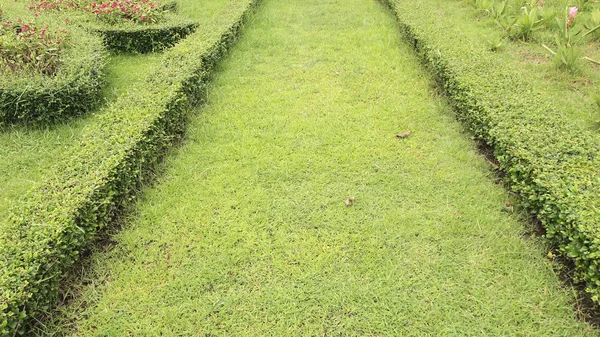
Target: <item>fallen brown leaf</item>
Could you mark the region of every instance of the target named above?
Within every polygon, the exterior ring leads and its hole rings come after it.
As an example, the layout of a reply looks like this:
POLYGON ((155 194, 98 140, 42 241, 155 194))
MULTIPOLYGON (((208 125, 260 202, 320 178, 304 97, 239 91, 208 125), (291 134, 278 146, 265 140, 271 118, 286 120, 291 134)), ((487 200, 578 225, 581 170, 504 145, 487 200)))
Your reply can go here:
POLYGON ((407 138, 411 133, 411 131, 409 130, 400 134, 396 134, 396 137, 400 139, 407 138))

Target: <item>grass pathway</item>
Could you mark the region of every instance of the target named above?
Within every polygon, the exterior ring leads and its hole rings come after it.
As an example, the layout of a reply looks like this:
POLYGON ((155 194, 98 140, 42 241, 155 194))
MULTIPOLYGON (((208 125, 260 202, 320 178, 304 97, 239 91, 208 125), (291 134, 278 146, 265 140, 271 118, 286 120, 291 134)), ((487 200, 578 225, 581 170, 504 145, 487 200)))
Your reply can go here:
POLYGON ((572 291, 562 288, 539 244, 522 236, 523 224, 503 208, 507 194, 493 182, 492 174, 441 99, 435 97, 431 81, 402 40, 391 14, 378 2, 366 0, 264 0, 229 58, 222 65, 208 99, 190 123, 186 144, 167 158, 166 171, 158 185, 146 191, 129 223, 115 237, 114 249, 96 252, 80 284, 72 288, 78 298, 64 309, 58 325, 49 328, 84 336, 247 336, 265 335, 282 336, 513 335, 536 336, 581 336, 594 333, 574 316, 572 291), (393 135, 408 129, 414 130, 410 138, 399 140, 393 135), (350 208, 343 204, 349 195, 357 198, 350 208))

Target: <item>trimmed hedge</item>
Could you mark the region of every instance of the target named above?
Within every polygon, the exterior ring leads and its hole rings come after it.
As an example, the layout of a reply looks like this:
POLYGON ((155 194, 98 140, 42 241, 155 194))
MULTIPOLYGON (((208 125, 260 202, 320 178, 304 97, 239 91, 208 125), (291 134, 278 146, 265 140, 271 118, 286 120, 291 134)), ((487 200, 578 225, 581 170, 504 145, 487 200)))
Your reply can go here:
POLYGON ((76 116, 84 114, 94 108, 99 101, 99 97, 104 77, 103 71, 106 53, 101 39, 83 31, 78 31, 73 28, 69 36, 74 46, 66 49, 61 56, 61 64, 55 76, 45 76, 40 74, 28 76, 16 75, 8 72, 0 73, 0 127, 12 124, 35 124, 53 122, 69 116, 76 116))
POLYGON ((61 277, 78 259, 80 254, 93 239, 97 231, 113 218, 123 205, 133 200, 139 187, 150 178, 152 166, 157 165, 162 155, 184 131, 187 110, 201 100, 215 63, 221 58, 237 35, 243 22, 256 0, 241 0, 232 3, 227 11, 219 19, 219 29, 195 33, 164 54, 163 63, 147 81, 121 97, 103 115, 98 115, 95 125, 85 130, 80 143, 72 149, 68 160, 57 168, 56 175, 27 195, 11 213, 8 223, 0 227, 0 336, 27 333, 25 328, 32 317, 49 310, 55 302, 61 277))
POLYGON ((161 8, 165 11, 172 12, 177 12, 179 8, 178 7, 178 3, 175 1, 164 2, 161 8))
MULTIPOLYGON (((125 23, 119 26, 101 25, 91 25, 91 29, 102 36, 106 46, 110 51, 117 52, 125 52, 148 53, 160 51, 173 46, 181 39, 194 32, 198 25, 188 20, 183 19, 171 13, 165 13, 164 22, 150 25, 142 25, 125 23)), ((176 7, 176 3, 169 4, 170 8, 176 7)))
POLYGON ((439 85, 444 89, 459 118, 465 122, 476 136, 492 147, 511 189, 519 195, 523 206, 542 223, 546 231, 546 237, 562 255, 573 261, 575 268, 575 281, 585 283, 586 290, 595 302, 599 304, 600 294, 600 146, 588 131, 581 130, 560 114, 560 110, 539 89, 544 83, 532 83, 516 62, 512 64, 490 51, 474 36, 469 36, 453 23, 453 11, 440 9, 432 1, 380 0, 393 9, 406 38, 432 72, 439 85))

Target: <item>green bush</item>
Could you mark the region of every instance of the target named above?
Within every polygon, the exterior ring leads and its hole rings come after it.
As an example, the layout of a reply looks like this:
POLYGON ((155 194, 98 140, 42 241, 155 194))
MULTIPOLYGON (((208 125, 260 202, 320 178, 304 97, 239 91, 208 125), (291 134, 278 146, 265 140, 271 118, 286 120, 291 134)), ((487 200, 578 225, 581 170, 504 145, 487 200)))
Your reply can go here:
POLYGON ((161 51, 174 45, 181 39, 192 33, 197 28, 197 24, 184 19, 180 18, 173 14, 168 13, 164 15, 164 20, 159 23, 148 25, 141 25, 133 23, 124 23, 117 26, 95 24, 91 24, 91 29, 101 35, 107 48, 112 51, 117 52, 124 52, 147 53, 161 51))
POLYGON ((562 255, 570 259, 575 265, 575 281, 584 283, 593 300, 598 304, 600 296, 600 193, 600 148, 592 135, 573 126, 571 122, 563 117, 556 106, 538 90, 534 90, 526 74, 519 67, 499 61, 496 54, 489 52, 484 44, 478 44, 473 37, 449 28, 448 24, 432 13, 436 10, 433 5, 423 1, 417 5, 405 0, 382 0, 394 10, 405 36, 432 72, 438 83, 445 91, 459 118, 467 124, 476 136, 492 147, 511 189, 519 195, 523 206, 542 223, 546 231, 546 237, 562 255))
POLYGON ((99 100, 99 95, 103 81, 103 71, 105 56, 105 49, 100 38, 84 31, 72 28, 69 34, 70 42, 73 46, 65 49, 61 55, 61 62, 55 74, 51 76, 33 73, 27 74, 5 71, 0 73, 0 127, 11 124, 54 122, 69 116, 76 116, 81 115, 91 110, 99 100))
POLYGON ((0 227, 0 336, 27 333, 27 324, 35 315, 49 311, 55 302, 61 277, 74 264, 98 231, 128 202, 133 200, 138 189, 150 177, 149 173, 164 153, 184 131, 186 114, 190 107, 201 100, 215 63, 221 58, 237 35, 246 16, 257 0, 235 1, 219 21, 218 30, 196 32, 165 53, 162 64, 154 76, 113 103, 105 114, 99 115, 94 127, 84 130, 81 141, 71 151, 68 160, 56 169, 56 175, 24 197, 11 213, 9 221, 0 227))

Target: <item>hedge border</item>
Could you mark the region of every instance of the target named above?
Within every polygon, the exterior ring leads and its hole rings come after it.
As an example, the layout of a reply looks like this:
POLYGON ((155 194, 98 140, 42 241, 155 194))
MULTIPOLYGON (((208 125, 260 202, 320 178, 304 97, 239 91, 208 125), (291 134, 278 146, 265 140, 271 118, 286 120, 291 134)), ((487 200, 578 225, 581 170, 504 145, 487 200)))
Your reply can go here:
POLYGON ((92 241, 97 231, 113 218, 124 205, 133 200, 139 187, 151 178, 152 167, 158 164, 165 151, 172 146, 184 131, 187 110, 201 101, 216 63, 226 52, 239 33, 243 23, 259 0, 236 0, 220 18, 222 29, 209 32, 196 32, 165 53, 162 64, 144 86, 138 86, 111 105, 108 112, 99 116, 93 128, 86 129, 81 140, 71 152, 69 158, 57 168, 56 175, 30 193, 12 210, 8 223, 0 228, 0 337, 25 332, 27 325, 35 315, 48 311, 56 300, 60 278, 79 257, 79 253, 92 241))
POLYGON ((80 116, 92 110, 100 101, 100 94, 104 79, 103 67, 105 63, 106 51, 102 43, 101 39, 87 32, 80 31, 72 35, 75 45, 64 52, 61 65, 57 73, 53 76, 34 75, 23 77, 18 77, 11 75, 0 75, 0 127, 18 124, 36 124, 53 123, 68 117, 80 116))
POLYGON ((108 50, 113 52, 132 53, 144 53, 158 52, 173 46, 179 41, 195 31, 198 26, 196 23, 186 20, 181 19, 173 14, 168 13, 164 15, 166 22, 147 26, 131 25, 124 28, 120 27, 97 25, 91 25, 91 30, 101 35, 108 50))
POLYGON ((546 231, 545 236, 561 255, 573 262, 575 269, 574 281, 585 284, 586 290, 595 304, 600 302, 600 148, 591 134, 583 131, 573 132, 572 123, 560 115, 560 110, 541 94, 535 92, 519 69, 495 62, 493 54, 463 37, 453 36, 452 45, 459 46, 464 43, 461 53, 449 54, 446 49, 453 49, 442 43, 447 27, 426 27, 431 30, 429 34, 423 28, 426 24, 419 25, 419 16, 431 14, 419 4, 409 4, 400 9, 397 4, 403 0, 379 0, 393 11, 406 39, 413 47, 424 63, 431 71, 437 83, 442 87, 459 118, 468 126, 475 136, 491 146, 512 191, 519 195, 522 206, 541 222, 546 231))

